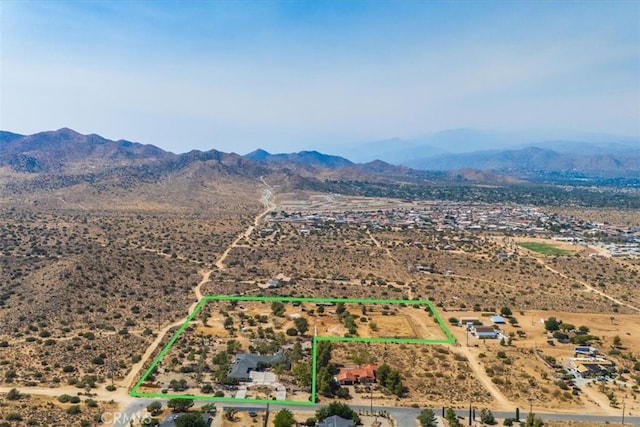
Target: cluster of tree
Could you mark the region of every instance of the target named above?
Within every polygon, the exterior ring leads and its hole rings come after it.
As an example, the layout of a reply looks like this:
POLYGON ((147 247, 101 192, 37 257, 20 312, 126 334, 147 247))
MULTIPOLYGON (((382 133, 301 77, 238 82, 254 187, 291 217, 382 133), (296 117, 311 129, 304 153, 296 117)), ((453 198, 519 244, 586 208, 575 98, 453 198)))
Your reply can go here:
POLYGON ((440 426, 432 409, 423 409, 420 413, 417 418, 419 422, 421 427, 436 427, 440 426))
POLYGON ((317 389, 319 394, 326 397, 350 398, 349 392, 347 388, 341 387, 339 383, 335 380, 335 376, 339 371, 339 370, 336 364, 331 362, 331 358, 332 346, 331 342, 326 341, 322 341, 318 343, 316 364, 317 368, 317 389))
POLYGON ((332 343, 328 341, 321 341, 318 343, 316 363, 317 371, 317 387, 318 393, 326 397, 335 397, 341 386, 335 381, 334 377, 338 372, 337 366, 331 362, 332 352, 332 343))
POLYGON ((175 391, 183 391, 187 389, 188 385, 186 380, 184 379, 177 380, 173 378, 170 382, 169 387, 175 391))
POLYGON ((343 403, 337 402, 331 402, 328 406, 318 409, 315 414, 316 421, 321 421, 332 416, 336 415, 349 420, 353 420, 356 425, 361 424, 361 420, 356 411, 352 409, 347 405, 343 403))
POLYGON ((408 391, 407 387, 403 385, 401 375, 399 370, 393 369, 387 364, 385 363, 379 367, 376 373, 376 379, 379 384, 384 387, 388 390, 395 395, 399 397, 403 397, 408 391))
POLYGON ((274 427, 293 427, 296 423, 293 413, 288 409, 284 408, 278 412, 274 419, 274 427))
POLYGON ((445 414, 444 418, 448 421, 450 427, 462 427, 462 425, 460 422, 458 417, 453 409, 449 407, 445 410, 445 414))
POLYGON ((290 336, 303 335, 307 332, 309 328, 309 324, 307 319, 303 317, 299 317, 294 319, 294 325, 295 327, 287 329, 286 333, 290 336))
POLYGON ((312 384, 312 360, 303 360, 303 351, 300 342, 296 342, 291 349, 286 354, 287 361, 291 367, 291 371, 299 384, 305 387, 310 387, 312 384))
POLYGON ((579 345, 587 345, 594 341, 599 341, 599 337, 589 334, 589 327, 582 325, 577 328, 572 324, 563 322, 555 317, 550 317, 545 320, 544 325, 546 330, 553 333, 553 337, 559 340, 569 340, 571 343, 579 345), (568 332, 574 330, 580 333, 570 338, 569 337, 568 332))
POLYGON ((284 303, 278 301, 274 301, 271 306, 271 309, 274 316, 282 317, 285 314, 286 308, 284 303))
POLYGON ((185 412, 194 405, 194 400, 186 398, 171 398, 167 403, 167 407, 171 409, 175 412, 185 412))
POLYGON ((480 419, 483 424, 486 424, 491 425, 496 424, 496 421, 494 416, 490 410, 486 408, 482 408, 480 412, 480 419))
MULTIPOLYGON (((439 425, 435 421, 435 417, 432 410, 424 409, 418 418, 422 427, 432 427, 439 425)), ((452 408, 447 408, 445 412, 445 418, 451 427, 461 427, 462 425, 459 420, 459 419, 452 408)), ((491 425, 496 424, 495 418, 490 410, 485 408, 480 411, 480 421, 485 425, 491 425)))

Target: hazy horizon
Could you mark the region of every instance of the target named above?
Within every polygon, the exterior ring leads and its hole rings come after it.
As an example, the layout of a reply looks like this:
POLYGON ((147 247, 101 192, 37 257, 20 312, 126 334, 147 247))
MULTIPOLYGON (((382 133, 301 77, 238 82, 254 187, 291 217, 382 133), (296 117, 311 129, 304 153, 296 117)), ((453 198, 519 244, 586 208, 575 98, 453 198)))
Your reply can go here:
POLYGON ((96 133, 110 139, 125 139, 157 146, 177 154, 194 149, 246 153, 261 148, 273 153, 315 149, 332 154, 356 145, 397 138, 409 141, 432 137, 436 132, 467 129, 506 137, 500 144, 520 145, 526 140, 572 139, 579 135, 608 134, 618 137, 640 138, 640 3, 634 2, 471 2, 254 2, 79 2, 0 2, 1 38, 0 129, 25 134, 67 127, 83 133, 96 133))

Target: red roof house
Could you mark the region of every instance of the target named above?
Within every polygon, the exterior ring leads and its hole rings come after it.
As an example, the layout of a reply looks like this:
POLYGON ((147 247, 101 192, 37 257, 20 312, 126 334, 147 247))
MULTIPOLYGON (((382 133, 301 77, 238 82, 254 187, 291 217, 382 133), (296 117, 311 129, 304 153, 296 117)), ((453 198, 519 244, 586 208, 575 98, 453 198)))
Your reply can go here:
POLYGON ((341 385, 349 385, 367 383, 375 382, 375 373, 377 370, 377 366, 372 364, 366 364, 358 368, 341 368, 335 378, 336 381, 341 385))

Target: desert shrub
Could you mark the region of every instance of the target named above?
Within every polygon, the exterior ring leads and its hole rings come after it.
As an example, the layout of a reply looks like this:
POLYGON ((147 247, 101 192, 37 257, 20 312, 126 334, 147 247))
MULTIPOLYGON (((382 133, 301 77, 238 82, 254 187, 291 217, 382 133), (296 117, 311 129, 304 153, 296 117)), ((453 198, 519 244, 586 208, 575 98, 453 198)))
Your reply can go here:
POLYGON ((14 388, 10 390, 6 397, 7 400, 19 400, 22 396, 20 392, 16 389, 14 388))
POLYGON ((298 334, 298 330, 295 328, 289 328, 286 330, 286 334, 289 336, 297 336, 298 334))
POLYGON ((69 403, 71 396, 67 394, 64 394, 58 397, 58 401, 61 403, 69 403))
POLYGON ((8 421, 22 421, 23 419, 21 415, 17 413, 10 413, 6 415, 5 419, 8 421))
POLYGON ((66 413, 70 415, 74 415, 79 414, 82 412, 80 406, 78 405, 73 405, 68 408, 67 407, 66 413))

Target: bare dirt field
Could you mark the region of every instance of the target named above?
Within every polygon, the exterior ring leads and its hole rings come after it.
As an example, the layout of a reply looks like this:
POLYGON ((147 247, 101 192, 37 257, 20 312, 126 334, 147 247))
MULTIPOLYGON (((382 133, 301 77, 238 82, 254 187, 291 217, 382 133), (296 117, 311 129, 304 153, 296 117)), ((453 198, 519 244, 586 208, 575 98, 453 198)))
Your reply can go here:
MULTIPOLYGON (((367 354, 370 362, 380 365, 386 363, 393 369, 401 370, 403 382, 409 390, 405 397, 399 398, 374 384, 373 399, 374 405, 402 405, 417 404, 421 406, 431 406, 444 399, 452 406, 463 405, 471 399, 479 404, 489 404, 493 399, 473 375, 468 359, 454 347, 450 346, 422 344, 343 343, 335 342, 332 361, 347 366, 355 366, 354 360, 362 359, 367 354)), ((349 386, 353 404, 368 405, 372 396, 364 386, 349 386)))

